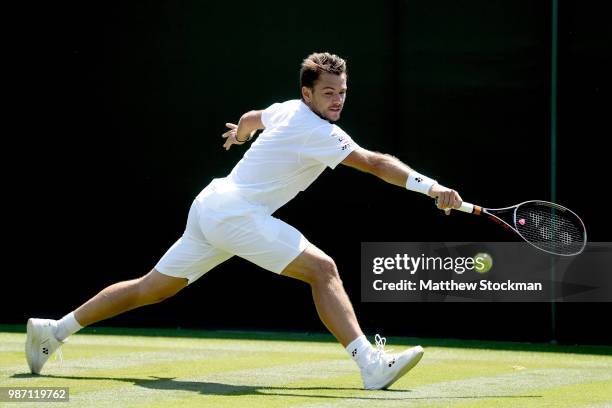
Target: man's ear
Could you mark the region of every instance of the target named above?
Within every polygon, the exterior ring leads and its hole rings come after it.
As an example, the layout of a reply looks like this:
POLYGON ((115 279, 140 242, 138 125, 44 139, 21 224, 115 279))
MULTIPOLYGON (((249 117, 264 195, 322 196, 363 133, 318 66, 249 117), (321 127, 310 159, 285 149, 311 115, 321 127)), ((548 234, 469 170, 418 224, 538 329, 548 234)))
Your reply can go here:
POLYGON ((312 89, 306 86, 302 86, 301 90, 302 92, 302 98, 307 102, 311 102, 312 98, 312 89))

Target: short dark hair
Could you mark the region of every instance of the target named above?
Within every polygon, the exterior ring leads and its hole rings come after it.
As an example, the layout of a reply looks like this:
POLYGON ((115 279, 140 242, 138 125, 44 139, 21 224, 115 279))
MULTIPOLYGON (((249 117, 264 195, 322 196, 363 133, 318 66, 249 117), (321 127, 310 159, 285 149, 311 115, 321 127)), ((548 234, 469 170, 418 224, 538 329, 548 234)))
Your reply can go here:
POLYGON ((313 53, 311 54, 303 60, 300 71, 300 85, 301 87, 305 86, 313 89, 314 84, 322 72, 339 75, 347 73, 346 61, 337 55, 324 52, 322 53, 313 53))

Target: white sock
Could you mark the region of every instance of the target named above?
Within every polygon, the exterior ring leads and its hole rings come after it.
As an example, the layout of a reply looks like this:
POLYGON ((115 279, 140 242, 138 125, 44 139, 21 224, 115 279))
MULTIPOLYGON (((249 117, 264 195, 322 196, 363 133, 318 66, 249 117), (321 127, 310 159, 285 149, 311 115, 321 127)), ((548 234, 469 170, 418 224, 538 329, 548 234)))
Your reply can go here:
POLYGON ((367 339, 365 335, 361 335, 351 342, 346 348, 347 351, 360 368, 364 368, 369 361, 369 357, 373 350, 372 346, 367 339))
POLYGON ((68 337, 83 328, 78 322, 75 317, 73 311, 65 316, 57 322, 57 327, 55 331, 55 337, 60 341, 64 341, 68 337))

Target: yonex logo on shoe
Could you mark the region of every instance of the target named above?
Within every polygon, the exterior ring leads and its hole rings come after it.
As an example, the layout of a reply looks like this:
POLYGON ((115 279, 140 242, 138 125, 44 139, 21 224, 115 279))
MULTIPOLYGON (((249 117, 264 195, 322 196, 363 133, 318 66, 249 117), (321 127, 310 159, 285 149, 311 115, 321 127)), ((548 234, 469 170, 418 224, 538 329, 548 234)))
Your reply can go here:
POLYGON ((49 352, 48 348, 44 347, 43 346, 42 351, 44 354, 49 354, 49 352))
POLYGON ((396 361, 394 358, 393 360, 389 362, 388 367, 392 367, 392 366, 396 361))

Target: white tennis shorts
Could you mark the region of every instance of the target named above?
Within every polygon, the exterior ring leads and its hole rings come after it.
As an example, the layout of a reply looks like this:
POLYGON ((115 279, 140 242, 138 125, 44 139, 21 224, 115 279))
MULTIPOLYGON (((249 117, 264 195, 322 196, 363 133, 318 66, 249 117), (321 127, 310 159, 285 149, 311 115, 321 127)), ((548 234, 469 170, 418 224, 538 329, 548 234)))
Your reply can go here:
POLYGON ((308 240, 294 227, 268 214, 265 208, 245 201, 234 191, 214 181, 194 199, 190 209, 184 234, 165 254, 155 266, 156 270, 168 276, 187 278, 190 285, 211 269, 235 255, 245 259, 263 268, 276 273, 281 273, 287 265, 306 249, 309 244, 308 240))

